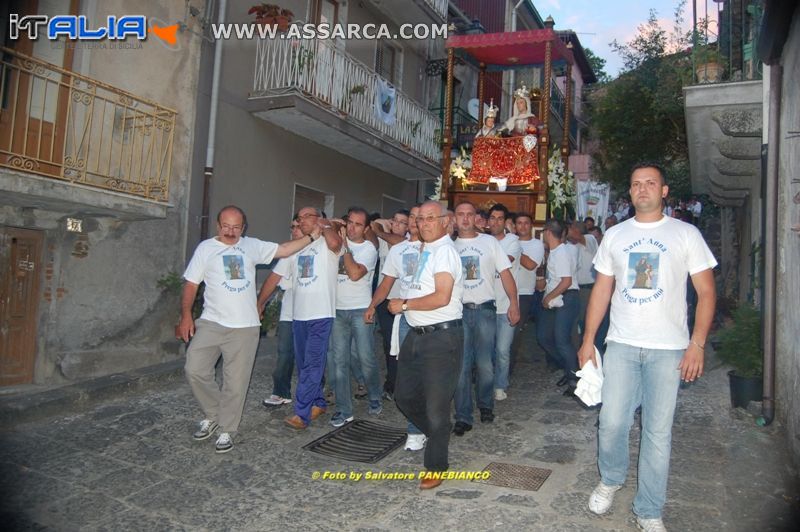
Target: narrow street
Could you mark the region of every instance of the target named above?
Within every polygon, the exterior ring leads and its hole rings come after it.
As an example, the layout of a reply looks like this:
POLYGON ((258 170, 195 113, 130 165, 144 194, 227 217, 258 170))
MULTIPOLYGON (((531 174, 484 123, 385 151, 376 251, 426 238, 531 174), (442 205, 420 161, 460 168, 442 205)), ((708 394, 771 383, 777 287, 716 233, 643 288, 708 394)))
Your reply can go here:
MULTIPOLYGON (((294 432, 281 422, 291 407, 266 410, 260 402, 271 390, 271 372, 274 362, 274 339, 262 340, 240 435, 232 452, 218 456, 213 450, 213 439, 194 443, 190 435, 200 414, 187 384, 179 378, 173 385, 108 400, 83 412, 74 412, 5 428, 0 435, 2 452, 2 491, 0 515, 6 530, 421 530, 434 528, 474 530, 633 530, 637 528, 630 508, 635 480, 635 468, 609 514, 599 518, 588 511, 585 501, 598 479, 596 467, 596 411, 583 409, 571 398, 563 397, 555 385, 559 375, 547 372, 537 348, 534 359, 517 363, 507 401, 496 404, 494 424, 477 424, 464 437, 451 439, 451 471, 478 471, 495 461, 553 470, 539 491, 519 490, 466 481, 447 481, 435 491, 419 492, 417 480, 314 480, 314 472, 349 472, 419 473, 423 456, 399 448, 377 464, 344 463, 303 450, 302 446, 328 432, 331 409, 307 431, 294 432)), ((779 425, 757 428, 751 415, 742 410, 730 411, 726 371, 711 360, 708 374, 680 393, 674 428, 671 472, 664 521, 670 531, 740 531, 796 529, 797 482, 779 425)), ((385 402, 379 421, 401 428, 406 424, 392 403, 385 402)), ((366 418, 366 401, 356 401, 356 418, 366 418)), ((636 463, 637 426, 632 433, 632 464, 636 463)))

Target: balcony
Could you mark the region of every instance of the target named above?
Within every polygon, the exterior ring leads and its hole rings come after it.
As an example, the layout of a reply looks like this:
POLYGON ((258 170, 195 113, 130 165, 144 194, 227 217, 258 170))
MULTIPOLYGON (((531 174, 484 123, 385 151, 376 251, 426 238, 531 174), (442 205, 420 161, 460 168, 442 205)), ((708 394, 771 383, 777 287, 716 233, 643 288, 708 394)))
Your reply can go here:
POLYGON ((367 0, 367 2, 391 20, 403 23, 421 24, 432 23, 446 23, 448 14, 448 0, 367 0))
POLYGON ((437 117, 400 91, 396 91, 396 118, 394 124, 386 124, 375 112, 381 78, 372 70, 329 42, 320 40, 262 39, 257 42, 254 87, 248 101, 249 109, 254 115, 299 135, 401 178, 410 180, 431 178, 439 174, 440 153, 437 117))
POLYGON ((168 201, 176 112, 122 90, 3 47, 0 81, 0 172, 9 203, 25 205, 32 197, 36 206, 74 210, 77 206, 90 207, 94 212, 114 213, 128 204, 133 217, 163 217, 168 201))

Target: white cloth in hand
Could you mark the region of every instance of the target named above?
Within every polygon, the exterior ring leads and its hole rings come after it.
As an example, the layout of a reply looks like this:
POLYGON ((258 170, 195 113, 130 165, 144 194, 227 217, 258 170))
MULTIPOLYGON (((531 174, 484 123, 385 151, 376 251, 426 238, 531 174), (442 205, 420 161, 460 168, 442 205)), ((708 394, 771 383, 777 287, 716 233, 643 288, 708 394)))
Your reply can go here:
POLYGON ((400 325, 400 321, 403 315, 402 313, 395 315, 393 323, 392 328, 390 343, 390 356, 398 357, 400 350, 399 331, 400 325))
POLYGON ((590 359, 584 364, 583 368, 576 372, 576 375, 579 379, 574 393, 582 402, 588 406, 594 406, 602 401, 601 396, 603 381, 604 379, 602 365, 602 359, 600 354, 595 346, 595 357, 597 361, 597 366, 596 368, 590 359))
POLYGON ((563 295, 559 295, 555 297, 549 302, 549 308, 552 309, 564 306, 563 295))

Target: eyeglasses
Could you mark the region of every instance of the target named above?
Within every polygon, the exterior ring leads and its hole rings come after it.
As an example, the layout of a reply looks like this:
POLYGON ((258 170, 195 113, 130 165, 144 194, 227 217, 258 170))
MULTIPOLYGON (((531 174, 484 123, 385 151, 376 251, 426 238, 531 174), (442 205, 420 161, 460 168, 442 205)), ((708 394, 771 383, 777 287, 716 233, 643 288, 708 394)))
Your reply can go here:
POLYGON ((445 215, 433 216, 434 215, 424 216, 418 215, 416 218, 418 223, 421 222, 433 223, 435 221, 440 218, 444 218, 448 216, 449 215, 445 215))
POLYGON ((237 225, 221 224, 220 227, 225 231, 239 232, 243 230, 243 225, 237 225))

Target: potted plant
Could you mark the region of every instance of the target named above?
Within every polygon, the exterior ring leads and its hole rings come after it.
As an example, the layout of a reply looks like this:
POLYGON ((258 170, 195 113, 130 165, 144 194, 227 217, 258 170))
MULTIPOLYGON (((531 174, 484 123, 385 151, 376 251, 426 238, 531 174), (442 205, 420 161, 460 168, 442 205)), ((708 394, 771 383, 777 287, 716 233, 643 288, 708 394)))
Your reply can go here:
POLYGON ((280 31, 287 31, 294 15, 290 10, 282 8, 279 5, 262 3, 252 6, 248 11, 249 16, 255 14, 255 23, 262 25, 276 25, 280 31))
POLYGON ((720 81, 725 68, 725 62, 724 58, 718 49, 716 43, 710 44, 700 44, 694 47, 692 54, 695 67, 695 71, 699 83, 714 83, 720 81))
POLYGON ((763 396, 762 370, 763 372, 762 325, 760 310, 750 305, 740 305, 716 336, 719 346, 716 354, 724 363, 734 368, 728 372, 730 383, 732 407, 746 407, 750 401, 761 401, 763 396))

